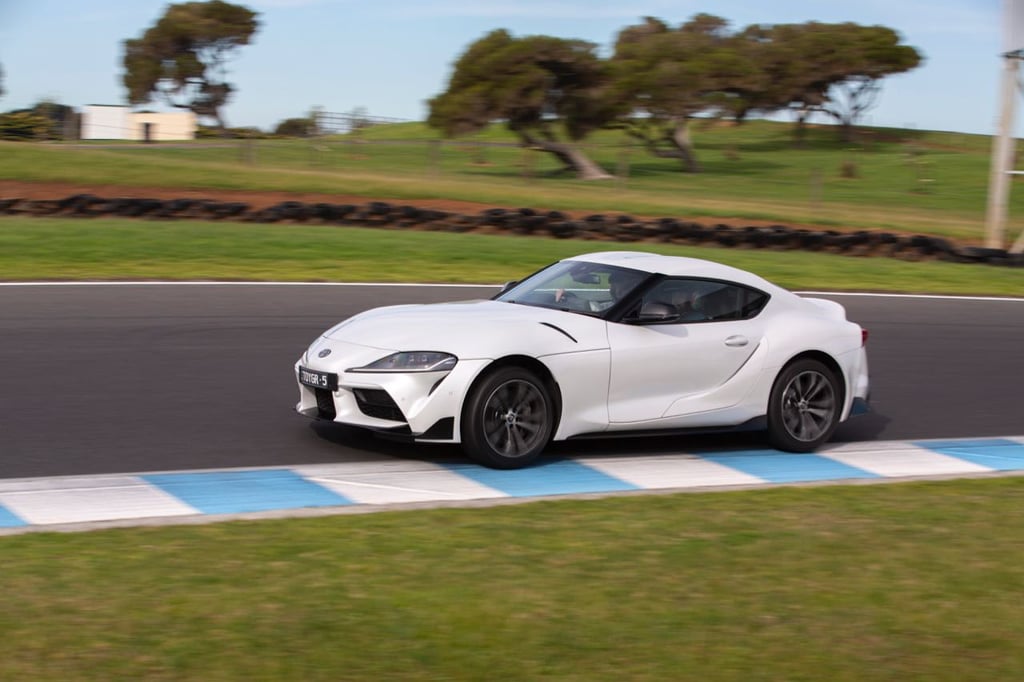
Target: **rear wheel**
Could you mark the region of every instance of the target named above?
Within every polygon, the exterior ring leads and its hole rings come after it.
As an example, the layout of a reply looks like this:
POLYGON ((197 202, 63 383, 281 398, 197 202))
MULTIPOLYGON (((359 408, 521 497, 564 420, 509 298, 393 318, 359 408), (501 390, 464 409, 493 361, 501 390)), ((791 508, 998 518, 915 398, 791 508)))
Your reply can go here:
POLYGON ((551 438, 554 420, 551 396, 544 382, 535 373, 521 367, 506 367, 487 375, 472 388, 465 404, 462 422, 462 445, 467 454, 476 461, 492 468, 511 469, 526 466, 538 457, 551 438))
POLYGON ((809 452, 816 449, 830 438, 838 424, 841 407, 840 389, 834 373, 821 362, 809 358, 794 362, 785 368, 776 379, 772 391, 768 408, 769 439, 774 446, 782 450, 794 452, 809 452))

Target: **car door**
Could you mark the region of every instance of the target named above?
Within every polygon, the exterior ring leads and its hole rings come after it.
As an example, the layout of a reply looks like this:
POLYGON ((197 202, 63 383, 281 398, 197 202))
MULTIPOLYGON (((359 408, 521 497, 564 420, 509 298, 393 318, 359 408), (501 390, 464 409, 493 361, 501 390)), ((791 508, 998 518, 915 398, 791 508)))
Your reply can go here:
POLYGON ((670 310, 670 316, 664 319, 645 323, 633 315, 608 325, 610 353, 609 412, 611 423, 640 422, 720 409, 734 405, 742 396, 728 381, 754 357, 757 350, 764 342, 764 323, 758 314, 769 298, 766 294, 736 284, 709 280, 667 279, 655 286, 639 303, 638 311, 652 304, 660 306, 659 311, 670 310))

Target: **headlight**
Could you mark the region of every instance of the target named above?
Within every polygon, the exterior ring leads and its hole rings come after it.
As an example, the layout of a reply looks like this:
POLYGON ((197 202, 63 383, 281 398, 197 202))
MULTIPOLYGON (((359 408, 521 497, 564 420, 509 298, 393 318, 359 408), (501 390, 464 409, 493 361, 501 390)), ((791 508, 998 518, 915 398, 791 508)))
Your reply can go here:
POLYGON ((380 359, 362 367, 349 369, 350 372, 425 372, 448 371, 455 367, 458 359, 453 355, 441 352, 425 351, 415 351, 413 352, 399 352, 380 359))

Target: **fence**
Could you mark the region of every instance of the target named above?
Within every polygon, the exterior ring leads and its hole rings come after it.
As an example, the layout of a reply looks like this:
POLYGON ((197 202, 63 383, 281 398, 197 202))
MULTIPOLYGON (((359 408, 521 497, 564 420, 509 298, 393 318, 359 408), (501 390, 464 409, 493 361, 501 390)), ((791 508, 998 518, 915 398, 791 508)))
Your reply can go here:
MULTIPOLYGON (((827 152, 783 151, 778 159, 763 151, 748 152, 733 146, 696 147, 703 171, 695 174, 685 173, 678 161, 654 157, 638 144, 581 144, 576 146, 614 177, 607 185, 610 191, 648 190, 703 194, 711 192, 729 195, 731 186, 737 198, 777 199, 817 207, 833 202, 856 201, 947 210, 983 211, 985 190, 985 158, 930 153, 913 147, 883 153, 859 147, 827 152)), ((224 161, 231 156, 250 167, 304 168, 330 172, 384 172, 399 177, 416 177, 432 179, 483 178, 532 184, 576 178, 551 153, 510 143, 430 139, 368 139, 353 134, 342 137, 316 137, 301 141, 251 139, 216 143, 224 161)))
POLYGON ((326 135, 337 134, 346 134, 376 125, 384 124, 403 123, 410 122, 405 119, 377 116, 371 116, 358 109, 348 113, 331 112, 315 109, 313 115, 314 127, 318 134, 326 135))

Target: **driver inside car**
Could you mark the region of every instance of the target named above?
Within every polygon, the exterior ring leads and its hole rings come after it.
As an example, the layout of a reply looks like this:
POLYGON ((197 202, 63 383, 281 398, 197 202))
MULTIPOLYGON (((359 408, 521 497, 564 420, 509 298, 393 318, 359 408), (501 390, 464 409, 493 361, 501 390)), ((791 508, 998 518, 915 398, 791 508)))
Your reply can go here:
POLYGON ((558 289, 555 294, 555 303, 566 303, 572 308, 594 311, 603 311, 609 309, 625 296, 635 286, 643 279, 626 272, 617 271, 611 273, 608 278, 610 299, 600 300, 585 299, 563 288, 558 289))

